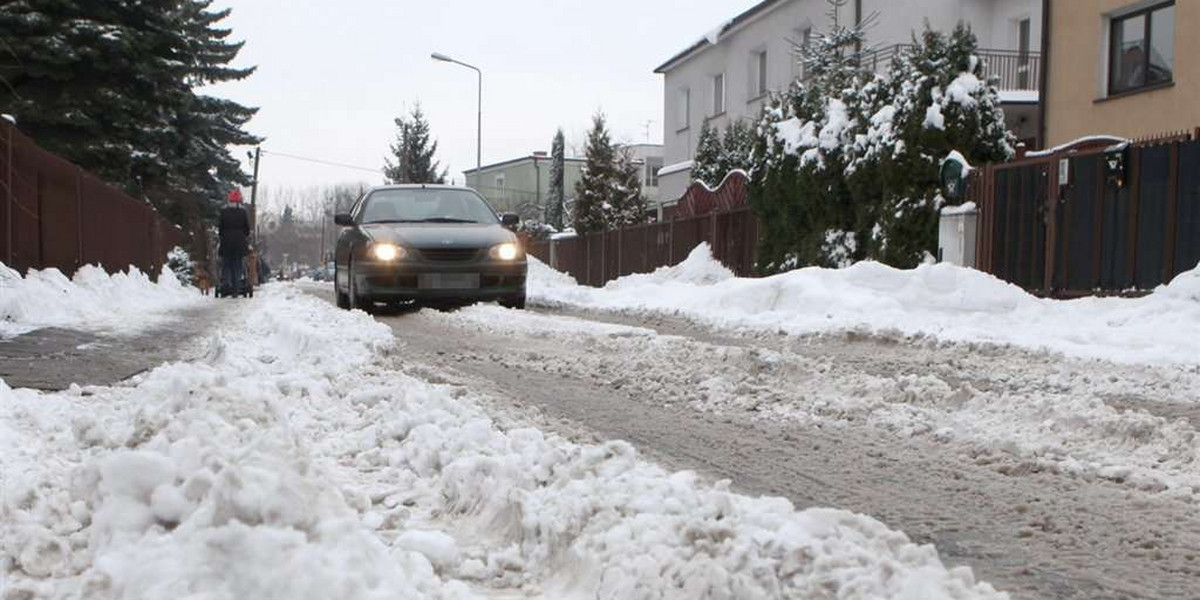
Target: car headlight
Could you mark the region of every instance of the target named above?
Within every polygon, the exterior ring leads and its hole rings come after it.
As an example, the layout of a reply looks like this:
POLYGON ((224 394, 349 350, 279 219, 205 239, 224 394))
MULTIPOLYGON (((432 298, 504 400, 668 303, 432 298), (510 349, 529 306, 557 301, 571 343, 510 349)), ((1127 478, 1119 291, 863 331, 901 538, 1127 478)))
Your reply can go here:
POLYGON ((392 261, 402 259, 406 256, 407 252, 404 248, 393 244, 383 243, 372 244, 370 251, 371 255, 375 258, 382 261, 392 261))
POLYGON ((494 259, 509 261, 516 260, 521 254, 521 250, 518 244, 510 242, 496 245, 491 248, 489 252, 489 256, 494 259))

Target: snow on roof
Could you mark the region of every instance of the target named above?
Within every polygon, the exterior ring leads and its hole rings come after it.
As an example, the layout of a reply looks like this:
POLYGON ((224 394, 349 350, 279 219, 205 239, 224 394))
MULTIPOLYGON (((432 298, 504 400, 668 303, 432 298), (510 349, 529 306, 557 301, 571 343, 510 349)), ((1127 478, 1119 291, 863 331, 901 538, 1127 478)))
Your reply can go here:
POLYGON ((692 169, 694 164, 694 160, 688 160, 686 161, 680 162, 664 166, 658 170, 657 175, 660 177, 692 169))
POLYGON ((673 67, 675 63, 685 59, 695 52, 709 46, 716 45, 721 36, 743 23, 754 17, 779 5, 784 4, 784 0, 764 0, 737 15, 669 59, 654 70, 655 73, 663 73, 669 68, 673 67))

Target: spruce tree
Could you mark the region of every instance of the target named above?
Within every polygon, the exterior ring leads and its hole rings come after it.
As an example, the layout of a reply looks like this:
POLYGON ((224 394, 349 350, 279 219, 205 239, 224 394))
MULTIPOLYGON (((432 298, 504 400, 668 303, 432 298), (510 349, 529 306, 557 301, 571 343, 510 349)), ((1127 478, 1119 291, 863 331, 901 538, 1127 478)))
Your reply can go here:
POLYGON ((553 139, 551 153, 551 165, 549 191, 545 214, 545 223, 557 230, 563 230, 565 217, 565 193, 564 186, 565 164, 565 140, 563 132, 559 127, 553 139))
POLYGON ((619 148, 616 153, 616 161, 615 177, 609 204, 611 208, 606 213, 606 220, 610 228, 619 228, 644 223, 647 219, 647 205, 641 189, 643 163, 635 160, 629 148, 619 148))
POLYGON ((437 148, 437 142, 431 139, 430 126, 418 103, 407 117, 399 117, 394 120, 397 130, 396 142, 389 147, 395 163, 389 158, 385 158, 384 174, 390 183, 400 184, 409 183, 427 183, 440 184, 445 182, 447 170, 439 170, 439 162, 433 159, 437 148))
POLYGON ((0 110, 16 115, 19 127, 41 145, 133 194, 144 196, 177 221, 196 211, 184 205, 202 197, 218 203, 230 187, 250 182, 228 150, 228 145, 250 145, 261 141, 243 129, 256 110, 195 92, 202 85, 246 78, 255 69, 230 67, 243 45, 227 41, 232 31, 218 27, 231 11, 210 9, 211 0, 114 0, 107 2, 63 2, 55 0, 25 0, 0 6, 0 35, 6 43, 0 51, 3 81, 0 87, 0 110))
POLYGON ((585 161, 580 180, 576 186, 576 198, 573 217, 575 231, 582 234, 601 231, 607 228, 606 211, 612 207, 609 203, 613 195, 613 189, 616 178, 616 153, 606 127, 605 116, 598 112, 593 119, 593 127, 589 132, 585 146, 585 161))
POLYGON ((628 149, 615 146, 611 141, 603 114, 598 112, 593 118, 593 128, 589 133, 585 148, 585 164, 581 179, 576 186, 576 200, 573 218, 575 230, 581 234, 638 224, 646 221, 646 204, 641 192, 640 164, 633 159, 628 149))
POLYGON ((711 126, 706 119, 702 124, 699 134, 691 171, 693 180, 698 180, 711 187, 716 186, 721 180, 725 174, 725 162, 723 158, 723 150, 720 132, 711 126))
POLYGON ((726 129, 722 140, 721 169, 723 178, 730 172, 736 170, 751 171, 755 140, 755 133, 743 120, 739 119, 732 122, 726 129))

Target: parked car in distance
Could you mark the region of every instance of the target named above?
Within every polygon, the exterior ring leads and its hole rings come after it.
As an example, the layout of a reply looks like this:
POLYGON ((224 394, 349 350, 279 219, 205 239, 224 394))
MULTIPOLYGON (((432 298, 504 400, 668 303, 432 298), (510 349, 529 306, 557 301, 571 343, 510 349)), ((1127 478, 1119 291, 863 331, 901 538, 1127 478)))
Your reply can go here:
POLYGON ((510 308, 525 308, 527 263, 525 253, 513 230, 519 222, 515 214, 498 215, 480 194, 467 187, 411 184, 372 187, 349 212, 335 215, 336 224, 343 227, 335 247, 335 292, 339 307, 369 310, 378 304, 462 305, 480 301, 497 301, 510 308))

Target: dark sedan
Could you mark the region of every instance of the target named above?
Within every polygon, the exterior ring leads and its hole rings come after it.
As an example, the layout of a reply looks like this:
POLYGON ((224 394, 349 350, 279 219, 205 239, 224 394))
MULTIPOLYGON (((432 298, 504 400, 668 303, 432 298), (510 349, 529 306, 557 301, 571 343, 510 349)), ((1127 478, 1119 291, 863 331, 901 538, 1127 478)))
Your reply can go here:
POLYGON ((335 215, 336 224, 344 227, 336 245, 334 282, 339 307, 370 310, 376 303, 438 305, 465 304, 478 301, 497 301, 510 308, 525 308, 527 261, 516 235, 510 229, 517 225, 516 215, 498 215, 477 192, 469 188, 438 185, 398 185, 373 188, 358 201, 350 213, 335 215))

